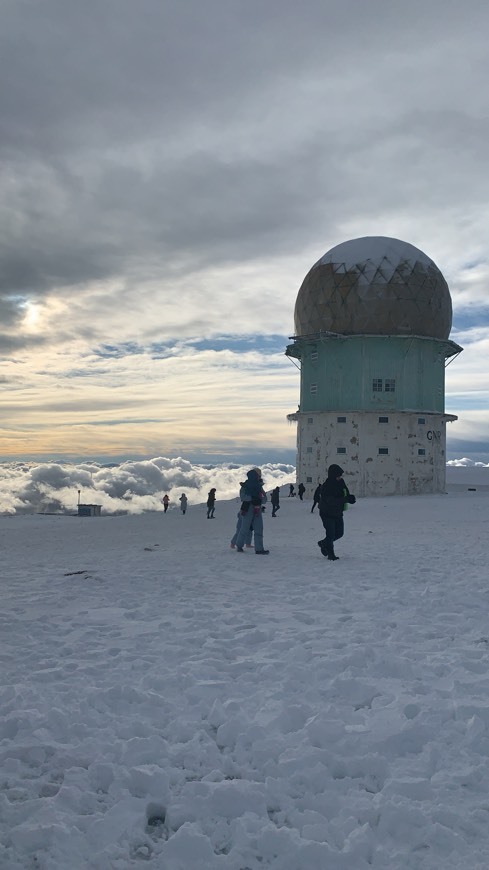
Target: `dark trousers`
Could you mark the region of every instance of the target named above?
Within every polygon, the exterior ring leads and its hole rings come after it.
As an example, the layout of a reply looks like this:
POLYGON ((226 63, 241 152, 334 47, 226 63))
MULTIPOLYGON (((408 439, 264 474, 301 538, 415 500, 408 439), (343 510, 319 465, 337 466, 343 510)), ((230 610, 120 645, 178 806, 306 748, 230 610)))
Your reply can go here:
POLYGON ((343 517, 328 517, 321 515, 321 519, 326 533, 325 544, 326 549, 333 551, 334 540, 335 541, 339 539, 344 535, 344 522, 343 517))

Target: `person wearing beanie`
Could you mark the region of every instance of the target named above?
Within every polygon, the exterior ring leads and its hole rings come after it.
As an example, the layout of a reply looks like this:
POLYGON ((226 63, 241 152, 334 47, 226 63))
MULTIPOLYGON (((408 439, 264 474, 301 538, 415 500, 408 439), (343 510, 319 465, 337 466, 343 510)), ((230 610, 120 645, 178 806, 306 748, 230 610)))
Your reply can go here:
POLYGON ((271 493, 272 517, 276 517, 277 512, 280 508, 280 490, 279 486, 276 486, 271 493))
POLYGON ((246 541, 249 531, 253 527, 255 554, 266 555, 270 552, 263 547, 263 520, 262 505, 266 504, 267 498, 263 486, 260 469, 254 468, 247 473, 247 478, 240 490, 242 523, 235 542, 237 553, 244 553, 243 545, 246 541))
POLYGON ((313 504, 311 509, 311 513, 313 513, 315 507, 320 504, 321 483, 320 485, 319 483, 314 492, 313 499, 313 504))
POLYGON ((179 497, 180 504, 180 508, 182 512, 183 515, 185 515, 188 505, 188 499, 185 493, 181 493, 183 494, 179 497))
POLYGON ((344 533, 344 523, 343 514, 348 505, 356 502, 355 496, 350 494, 347 486, 343 479, 344 470, 339 466, 333 463, 328 469, 327 478, 321 488, 319 509, 321 518, 326 534, 325 538, 317 542, 323 555, 332 561, 338 560, 334 550, 334 542, 342 537, 344 533))
POLYGON ((207 518, 209 519, 214 518, 216 497, 216 488, 212 488, 209 492, 206 504, 207 508, 207 518))

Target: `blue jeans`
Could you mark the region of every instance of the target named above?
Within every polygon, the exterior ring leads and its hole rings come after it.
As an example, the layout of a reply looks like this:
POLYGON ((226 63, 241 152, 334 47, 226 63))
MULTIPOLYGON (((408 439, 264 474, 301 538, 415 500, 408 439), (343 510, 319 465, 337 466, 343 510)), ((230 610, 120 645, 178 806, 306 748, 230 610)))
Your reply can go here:
POLYGON ((241 526, 236 539, 236 548, 243 548, 249 532, 253 526, 255 552, 258 550, 263 550, 263 520, 261 506, 254 507, 250 502, 247 512, 242 518, 241 526))
MULTIPOLYGON (((236 545, 237 540, 241 527, 243 518, 240 510, 237 515, 237 521, 236 530, 231 540, 231 545, 236 545)), ((252 542, 253 530, 253 524, 247 533, 245 540, 246 546, 250 546, 252 542)))

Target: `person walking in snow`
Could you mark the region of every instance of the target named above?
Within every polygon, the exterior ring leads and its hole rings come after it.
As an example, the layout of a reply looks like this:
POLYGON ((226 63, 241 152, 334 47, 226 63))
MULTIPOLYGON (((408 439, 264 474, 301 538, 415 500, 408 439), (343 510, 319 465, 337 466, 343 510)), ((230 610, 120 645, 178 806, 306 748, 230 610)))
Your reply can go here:
POLYGON ((207 519, 214 518, 215 507, 216 495, 216 488, 212 488, 209 492, 207 501, 206 506, 207 504, 207 519))
POLYGON ((267 497, 263 487, 263 482, 261 478, 261 469, 253 468, 247 474, 247 479, 240 491, 240 498, 242 499, 241 510, 242 519, 241 526, 236 539, 236 552, 244 553, 243 547, 246 540, 246 536, 253 525, 255 554, 266 555, 270 552, 263 545, 263 517, 262 506, 267 502, 267 497))
POLYGON ((295 484, 291 483, 289 485, 289 497, 295 497, 295 492, 294 485, 295 484))
POLYGON ((313 497, 313 504, 311 509, 311 513, 313 513, 315 508, 320 502, 321 484, 318 484, 318 485, 315 490, 313 497))
POLYGON ((167 512, 170 500, 168 494, 165 494, 163 498, 164 513, 166 514, 166 512, 167 512))
POLYGON ((299 498, 302 502, 303 499, 303 496, 305 492, 305 487, 303 483, 301 482, 298 487, 298 492, 299 498))
POLYGON ((180 503, 180 508, 182 512, 183 515, 185 515, 187 508, 188 504, 188 500, 186 495, 184 492, 180 497, 179 499, 180 503))
POLYGON ((329 466, 327 478, 321 487, 320 502, 320 515, 326 534, 323 540, 318 541, 322 554, 332 561, 338 560, 334 550, 334 542, 342 537, 344 533, 344 524, 343 513, 349 504, 355 504, 356 500, 355 496, 350 494, 347 486, 343 479, 343 469, 339 466, 335 464, 329 466))
POLYGON ((271 513, 272 518, 275 517, 277 512, 280 508, 280 489, 277 485, 273 490, 271 494, 272 515, 271 513))

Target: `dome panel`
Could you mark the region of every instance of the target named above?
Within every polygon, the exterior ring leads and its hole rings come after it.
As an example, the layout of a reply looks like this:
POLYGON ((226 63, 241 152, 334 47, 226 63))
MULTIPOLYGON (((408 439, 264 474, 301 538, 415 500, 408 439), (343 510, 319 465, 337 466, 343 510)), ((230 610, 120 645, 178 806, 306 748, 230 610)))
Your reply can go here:
POLYGON ((440 270, 426 254, 408 243, 387 237, 365 237, 345 242, 333 248, 314 264, 304 280, 297 297, 294 319, 296 335, 311 335, 322 331, 346 334, 392 334, 425 336, 445 340, 449 337, 452 321, 452 309, 449 288, 440 270))

